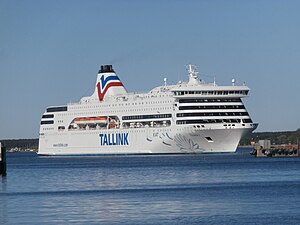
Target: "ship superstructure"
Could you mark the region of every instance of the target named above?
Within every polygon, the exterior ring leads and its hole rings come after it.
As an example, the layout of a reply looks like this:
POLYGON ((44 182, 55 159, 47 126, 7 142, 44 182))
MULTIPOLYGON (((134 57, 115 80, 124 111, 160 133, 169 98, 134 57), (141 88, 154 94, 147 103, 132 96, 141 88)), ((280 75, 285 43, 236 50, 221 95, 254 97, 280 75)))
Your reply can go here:
POLYGON ((175 85, 167 85, 165 80, 165 85, 157 87, 146 93, 128 93, 111 65, 105 65, 100 68, 97 78, 94 93, 90 96, 81 98, 80 102, 59 106, 48 107, 42 116, 40 130, 38 155, 91 155, 114 154, 155 154, 200 153, 234 152, 242 136, 256 129, 257 124, 253 123, 241 99, 248 96, 249 88, 244 85, 240 86, 236 85, 234 79, 231 86, 219 86, 215 83, 207 84, 199 80, 194 65, 188 65, 189 80, 185 82, 179 82, 175 85))

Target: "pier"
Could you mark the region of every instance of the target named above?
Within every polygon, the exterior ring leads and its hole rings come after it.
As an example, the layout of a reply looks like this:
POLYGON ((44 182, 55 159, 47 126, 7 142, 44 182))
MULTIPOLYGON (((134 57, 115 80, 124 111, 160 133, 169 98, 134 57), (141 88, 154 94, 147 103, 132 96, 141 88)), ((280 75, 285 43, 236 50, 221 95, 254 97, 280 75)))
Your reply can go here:
POLYGON ((6 174, 6 148, 3 146, 2 145, 0 141, 0 150, 1 148, 0 155, 0 174, 1 176, 5 176, 6 174))
POLYGON ((280 146, 271 146, 270 140, 260 140, 259 142, 254 145, 254 149, 252 153, 250 153, 254 155, 257 157, 300 157, 300 143, 298 142, 299 143, 295 146, 291 145, 284 146, 286 147, 280 146))

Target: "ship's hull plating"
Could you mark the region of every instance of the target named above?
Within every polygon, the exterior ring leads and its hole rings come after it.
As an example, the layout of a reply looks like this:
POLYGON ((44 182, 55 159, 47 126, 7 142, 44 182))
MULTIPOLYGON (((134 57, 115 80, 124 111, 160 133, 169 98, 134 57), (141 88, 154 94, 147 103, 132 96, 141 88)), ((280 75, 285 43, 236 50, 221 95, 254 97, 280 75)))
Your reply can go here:
POLYGON ((89 131, 77 131, 62 133, 55 133, 40 138, 39 149, 38 155, 86 155, 141 154, 176 154, 199 153, 228 153, 235 152, 241 137, 256 128, 213 129, 196 129, 188 126, 180 128, 180 131, 172 132, 172 129, 162 128, 157 129, 143 128, 134 130, 130 129, 103 131, 99 130, 89 131))

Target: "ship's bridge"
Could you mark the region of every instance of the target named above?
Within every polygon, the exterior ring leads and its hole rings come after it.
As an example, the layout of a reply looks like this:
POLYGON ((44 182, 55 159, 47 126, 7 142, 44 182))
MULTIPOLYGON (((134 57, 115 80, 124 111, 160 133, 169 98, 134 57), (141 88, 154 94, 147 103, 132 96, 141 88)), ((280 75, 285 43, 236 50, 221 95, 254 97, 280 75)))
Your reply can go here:
POLYGON ((208 97, 212 98, 217 97, 227 97, 225 98, 231 97, 236 98, 240 98, 248 96, 249 92, 250 89, 246 86, 203 86, 201 87, 180 87, 172 89, 172 93, 173 92, 175 97, 185 98, 186 97, 191 98, 195 97, 199 98, 203 97, 207 98, 208 97))
POLYGON ((196 66, 189 64, 191 65, 187 65, 189 81, 185 82, 179 82, 178 84, 171 87, 170 90, 174 95, 175 97, 180 98, 223 98, 240 98, 244 97, 248 95, 250 89, 245 85, 236 85, 235 79, 232 79, 232 85, 224 86, 218 86, 215 81, 212 83, 206 83, 198 78, 198 73, 196 70, 196 66))

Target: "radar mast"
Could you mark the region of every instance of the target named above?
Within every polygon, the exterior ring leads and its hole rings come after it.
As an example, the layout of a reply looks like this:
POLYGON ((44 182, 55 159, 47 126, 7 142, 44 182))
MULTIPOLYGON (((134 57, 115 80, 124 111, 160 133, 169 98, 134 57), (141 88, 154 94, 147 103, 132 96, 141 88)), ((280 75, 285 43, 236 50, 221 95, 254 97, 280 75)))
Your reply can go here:
POLYGON ((186 66, 188 71, 189 76, 189 80, 188 84, 191 84, 196 85, 200 83, 198 79, 198 74, 197 76, 198 72, 196 71, 197 67, 195 65, 189 64, 186 66))

